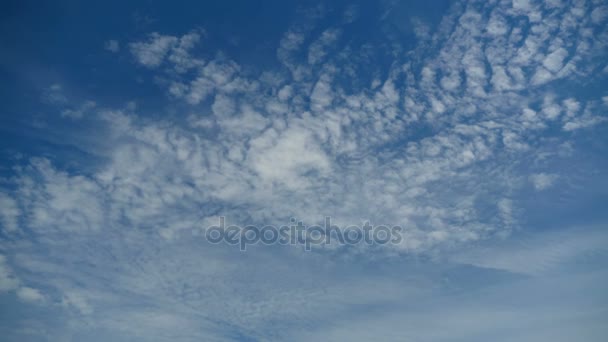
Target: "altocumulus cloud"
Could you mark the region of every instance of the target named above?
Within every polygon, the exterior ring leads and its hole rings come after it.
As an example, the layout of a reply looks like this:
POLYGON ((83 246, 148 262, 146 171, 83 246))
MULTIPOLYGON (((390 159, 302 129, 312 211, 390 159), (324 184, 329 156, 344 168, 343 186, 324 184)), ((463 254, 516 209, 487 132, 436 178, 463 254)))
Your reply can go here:
MULTIPOLYGON (((18 317, 0 328, 12 338, 163 340, 277 340, 307 338, 333 340, 379 338, 383 340, 482 340, 506 330, 508 337, 522 340, 563 339, 585 336, 594 341, 607 331, 600 324, 607 307, 597 281, 606 281, 604 233, 596 224, 575 228, 540 229, 522 237, 536 208, 529 198, 549 201, 554 194, 567 204, 584 178, 606 174, 563 166, 578 163, 586 146, 581 136, 605 131, 607 105, 603 91, 568 91, 575 86, 595 89, 606 82, 607 6, 600 1, 517 1, 456 1, 437 23, 419 17, 408 19, 414 42, 402 43, 398 35, 388 35, 381 41, 357 42, 349 31, 366 14, 351 6, 338 9, 340 20, 329 20, 333 12, 323 6, 300 10, 297 20, 274 43, 274 61, 261 68, 204 47, 212 33, 195 26, 181 33, 156 31, 143 33, 125 44, 109 39, 100 45, 144 73, 180 115, 153 116, 133 103, 123 107, 70 95, 59 84, 46 89, 41 96, 60 100, 45 103, 61 113, 57 119, 96 127, 93 143, 79 147, 95 157, 93 165, 76 171, 51 154, 31 155, 12 166, 12 174, 3 179, 0 197, 0 293, 44 314, 60 317, 62 321, 18 317), (404 227, 399 244, 314 246, 310 253, 301 246, 260 246, 241 253, 227 246, 206 244, 199 231, 218 222, 219 215, 238 225, 283 225, 293 217, 310 225, 321 224, 327 215, 340 227, 370 222, 404 227), (572 287, 548 293, 546 300, 520 294, 544 291, 554 280, 572 287), (563 325, 553 330, 544 315, 556 309, 563 325), (390 61, 374 71, 375 51, 385 51, 390 61), (508 296, 521 298, 520 306, 499 301, 508 296), (484 284, 494 284, 477 296, 471 295, 484 284), (586 265, 567 276, 576 262, 586 265)), ((388 21, 401 19, 391 4, 377 21, 390 29, 388 21)))

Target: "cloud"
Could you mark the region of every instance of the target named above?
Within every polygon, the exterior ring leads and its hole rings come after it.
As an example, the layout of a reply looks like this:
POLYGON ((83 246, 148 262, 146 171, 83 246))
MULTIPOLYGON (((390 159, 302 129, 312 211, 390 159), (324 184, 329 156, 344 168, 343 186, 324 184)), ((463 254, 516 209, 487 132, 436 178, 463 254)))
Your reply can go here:
POLYGON ((10 291, 18 287, 19 281, 13 274, 13 272, 7 264, 5 255, 0 255, 0 292, 10 291))
POLYGON ((544 66, 550 71, 554 72, 558 72, 563 67, 563 63, 564 59, 568 56, 568 52, 563 48, 559 48, 546 56, 543 62, 543 66, 544 66))
POLYGON ((116 40, 109 40, 104 43, 104 49, 113 53, 116 53, 120 51, 120 45, 118 41, 116 40))
POLYGON ((66 307, 72 307, 76 309, 80 313, 84 315, 89 315, 93 313, 93 309, 89 303, 84 295, 76 291, 70 291, 65 293, 63 298, 61 304, 66 307))
POLYGON ((61 84, 56 83, 51 85, 43 91, 42 96, 42 101, 49 104, 54 105, 63 105, 67 103, 68 99, 64 93, 63 88, 61 84))
POLYGON ((535 174, 530 176, 530 179, 533 184, 535 189, 538 190, 544 190, 551 187, 554 183, 557 178, 557 176, 552 174, 540 173, 539 174, 535 174))
POLYGON ((165 60, 172 64, 174 72, 180 73, 184 73, 194 68, 201 67, 205 62, 201 59, 192 57, 190 53, 200 41, 204 31, 200 30, 194 30, 180 37, 167 35, 162 35, 155 32, 150 34, 146 41, 133 42, 129 44, 130 50, 138 63, 148 68, 153 69, 160 67, 165 60))
POLYGON ((534 234, 528 233, 516 239, 511 239, 506 241, 490 243, 486 246, 456 253, 454 260, 458 262, 470 264, 480 267, 504 270, 515 273, 530 275, 539 275, 557 272, 561 268, 568 267, 592 253, 606 253, 605 242, 607 238, 606 234, 594 227, 582 227, 574 229, 567 229, 548 231, 534 234))
POLYGON ((40 292, 39 290, 33 288, 27 287, 21 287, 17 290, 17 294, 18 298, 26 302, 38 302, 43 301, 44 297, 40 292))
POLYGON ((19 209, 15 200, 9 196, 5 194, 0 193, 0 222, 2 223, 2 227, 5 232, 13 232, 18 230, 18 219, 21 213, 19 209))
POLYGON ((72 119, 80 119, 95 108, 97 104, 93 101, 88 100, 90 101, 85 101, 79 108, 75 109, 66 109, 61 112, 62 117, 68 117, 72 119))
POLYGON ((323 60, 327 54, 327 50, 336 42, 340 34, 340 30, 336 29, 329 29, 324 31, 318 39, 310 45, 308 53, 308 64, 317 64, 323 60))

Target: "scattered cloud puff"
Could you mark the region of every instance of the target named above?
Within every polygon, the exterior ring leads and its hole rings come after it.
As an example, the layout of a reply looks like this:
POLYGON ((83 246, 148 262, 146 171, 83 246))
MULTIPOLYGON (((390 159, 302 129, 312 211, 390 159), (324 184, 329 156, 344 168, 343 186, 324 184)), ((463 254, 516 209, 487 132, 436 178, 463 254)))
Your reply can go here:
POLYGON ((66 109, 61 112, 62 117, 67 117, 73 119, 80 119, 89 112, 95 108, 97 104, 93 101, 88 100, 90 101, 85 101, 81 106, 75 109, 66 109))
POLYGON ((17 290, 17 296, 22 300, 28 302, 38 302, 43 301, 44 298, 42 294, 36 289, 28 287, 22 287, 17 290))
POLYGON ((171 48, 177 41, 175 37, 161 35, 157 33, 152 33, 148 41, 144 42, 131 43, 129 48, 139 63, 150 68, 158 67, 164 59, 166 55, 171 48))
POLYGON ((17 231, 18 227, 18 219, 20 215, 20 211, 15 200, 9 196, 3 193, 0 193, 0 220, 4 229, 9 232, 17 231))
POLYGON ((120 51, 120 45, 118 41, 116 40, 109 40, 104 43, 104 49, 113 53, 116 53, 120 51))
POLYGON ((167 58, 170 62, 174 64, 177 71, 182 72, 198 65, 202 62, 195 58, 191 58, 188 51, 193 48, 199 41, 201 37, 201 33, 194 31, 179 38, 174 36, 164 35, 156 33, 150 34, 148 40, 143 42, 137 42, 129 44, 130 50, 139 64, 149 68, 156 68, 167 58))
POLYGON ((5 255, 0 255, 0 291, 2 292, 9 291, 14 289, 18 287, 19 282, 17 278, 13 274, 11 269, 7 263, 5 255))
POLYGON ((54 105, 65 105, 68 101, 68 99, 64 93, 63 88, 60 84, 55 83, 51 85, 43 91, 41 98, 42 102, 54 105))
POLYGON ((554 174, 538 173, 540 174, 535 174, 529 177, 536 190, 544 190, 550 188, 554 183, 558 177, 558 176, 554 174))

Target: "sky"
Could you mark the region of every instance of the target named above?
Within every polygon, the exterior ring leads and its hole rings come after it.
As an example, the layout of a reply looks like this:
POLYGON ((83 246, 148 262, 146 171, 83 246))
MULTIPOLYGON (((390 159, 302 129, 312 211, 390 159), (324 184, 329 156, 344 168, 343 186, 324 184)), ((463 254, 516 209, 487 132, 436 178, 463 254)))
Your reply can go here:
POLYGON ((605 341, 608 335, 608 6, 603 0, 373 1, 132 1, 124 2, 30 1, 5 1, 0 21, 0 340, 18 341, 605 341), (252 244, 244 251, 228 243, 210 243, 206 234, 221 218, 238 227, 303 223, 309 227, 330 218, 339 229, 366 223, 402 227, 397 244, 318 244, 308 250, 303 244, 252 244))

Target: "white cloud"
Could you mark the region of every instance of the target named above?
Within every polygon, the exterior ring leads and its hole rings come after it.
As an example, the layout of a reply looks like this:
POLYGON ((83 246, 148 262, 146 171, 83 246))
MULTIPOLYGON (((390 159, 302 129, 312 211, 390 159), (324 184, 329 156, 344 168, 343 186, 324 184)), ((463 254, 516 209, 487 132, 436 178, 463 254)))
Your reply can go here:
POLYGON ((503 198, 499 200, 497 204, 499 211, 500 216, 504 223, 508 226, 512 225, 514 222, 514 214, 513 201, 507 198, 503 198))
POLYGON ((538 67, 531 80, 531 83, 536 86, 544 84, 552 80, 553 79, 553 75, 543 67, 538 67))
POLYGON ((279 99, 283 101, 287 101, 288 99, 292 97, 293 91, 292 87, 288 85, 287 85, 283 87, 282 87, 278 94, 279 99))
POLYGON ((86 114, 90 112, 97 106, 96 102, 92 101, 88 100, 90 101, 85 101, 79 108, 73 109, 66 109, 61 112, 62 117, 67 117, 73 119, 79 119, 83 118, 86 114))
POLYGON ((317 64, 323 60, 327 54, 327 50, 336 42, 340 34, 340 30, 336 29, 328 29, 322 33, 320 37, 314 42, 313 42, 309 48, 308 55, 308 64, 317 64))
POLYGON ((601 6, 593 9, 591 13, 591 18, 593 23, 598 24, 602 23, 608 16, 608 6, 601 6))
POLYGON ((357 5, 349 5, 346 9, 343 14, 344 21, 347 23, 351 23, 355 21, 359 16, 359 9, 357 5))
POLYGON ((569 55, 566 49, 560 47, 560 48, 552 52, 544 58, 543 64, 547 69, 553 72, 557 72, 563 67, 563 63, 564 59, 569 55))
POLYGON ((546 234, 537 233, 532 235, 523 233, 518 239, 513 238, 509 240, 490 243, 486 246, 457 253, 454 257, 456 261, 486 268, 505 270, 510 272, 531 275, 538 275, 556 270, 567 265, 568 262, 572 262, 589 253, 600 253, 606 251, 605 243, 607 238, 606 234, 594 227, 582 227, 575 229, 554 231, 546 234), (581 235, 581 231, 586 232, 581 235))
POLYGON ((181 37, 171 51, 168 57, 168 60, 173 63, 177 72, 185 72, 192 68, 201 66, 205 63, 201 59, 195 58, 190 55, 190 51, 198 44, 201 38, 201 34, 199 32, 193 31, 181 37))
POLYGON ((505 34, 509 31, 509 27, 505 20, 501 15, 497 13, 493 13, 490 19, 486 28, 486 29, 491 35, 496 36, 500 36, 505 34))
POLYGON ((543 100, 543 105, 542 112, 546 117, 549 120, 553 120, 557 118, 561 113, 562 109, 558 104, 554 103, 554 97, 552 94, 548 94, 543 100))
MULTIPOLYGON (((365 174, 373 185, 364 191, 383 194, 376 213, 402 220, 412 220, 414 215, 400 214, 398 203, 405 201, 397 193, 410 194, 412 188, 426 190, 416 192, 422 207, 436 200, 428 189, 433 183, 462 174, 463 179, 476 173, 480 161, 499 163, 492 158, 503 146, 516 160, 522 152, 538 148, 533 141, 553 122, 562 119, 564 130, 588 127, 602 120, 590 114, 580 115, 576 98, 562 99, 546 93, 542 86, 569 75, 568 65, 578 69, 587 52, 568 53, 562 43, 579 29, 568 24, 567 14, 558 11, 539 13, 536 2, 516 1, 512 5, 499 4, 485 17, 473 6, 466 6, 464 12, 450 14, 455 24, 450 30, 438 30, 432 39, 438 44, 436 53, 425 55, 415 49, 411 54, 423 56, 418 67, 396 62, 385 79, 375 78, 377 86, 367 92, 347 93, 337 80, 348 69, 333 60, 342 55, 352 58, 350 46, 330 54, 341 28, 313 30, 314 19, 307 19, 289 29, 279 43, 277 55, 290 73, 268 71, 257 77, 245 74, 242 66, 223 57, 203 63, 192 54, 192 48, 201 37, 195 32, 172 39, 166 52, 166 70, 176 70, 182 67, 197 64, 195 74, 176 72, 166 88, 169 94, 192 105, 210 106, 210 115, 190 116, 189 121, 201 134, 152 126, 130 128, 133 134, 141 129, 154 130, 157 137, 173 134, 185 142, 179 153, 189 157, 182 176, 200 187, 209 187, 224 201, 240 192, 252 195, 239 198, 240 203, 257 203, 261 197, 275 204, 287 214, 305 213, 310 216, 323 210, 334 210, 349 216, 359 211, 366 199, 356 199, 340 190, 340 195, 348 204, 341 208, 330 207, 322 202, 304 204, 314 185, 324 181, 335 189, 344 189, 362 181, 352 177, 349 162, 370 171, 365 174), (381 150, 407 134, 407 124, 431 125, 435 129, 423 145, 408 142, 404 154, 381 150), (373 171, 384 152, 393 155, 395 168, 373 171), (273 184, 274 193, 262 190, 255 185, 260 179, 273 184), (297 197, 291 196, 289 205, 279 194, 297 189, 302 193, 297 197), (536 21, 531 27, 517 19, 523 14, 536 21), (218 140, 211 141, 201 133, 213 130, 218 140), (503 40, 480 43, 488 34, 503 40), (400 174, 408 182, 401 182, 386 175, 400 174), (321 32, 317 39, 308 39, 312 32, 321 32), (308 60, 297 57, 308 51, 308 60), (309 66, 306 62, 318 65, 318 70, 309 66)), ((126 164, 132 159, 147 163, 152 170, 164 160, 184 160, 167 143, 162 143, 162 153, 135 146, 120 149, 120 162, 126 164)), ((440 204, 432 216, 425 214, 414 219, 444 228, 457 214, 442 213, 440 204)), ((505 220, 497 231, 516 222, 515 211, 508 215, 507 202, 494 198, 505 220)), ((152 46, 161 35, 155 34, 141 46, 152 46)), ((471 206, 469 218, 481 226, 489 223, 478 221, 471 206)), ((501 188, 497 183, 489 181, 479 188, 501 188)), ((110 166, 105 173, 119 175, 124 167, 114 170, 110 166)), ((210 201, 191 194, 189 200, 210 201)), ((156 147, 159 143, 145 138, 145 143, 156 147)), ((473 236, 477 233, 463 232, 462 236, 473 236)), ((368 208, 363 212, 374 213, 374 209, 368 208)), ((505 171, 505 179, 514 176, 505 171)), ((155 187, 165 187, 159 180, 155 187)))
POLYGON ((42 94, 42 101, 54 105, 63 105, 67 103, 68 99, 64 92, 63 85, 56 83, 54 83, 44 90, 42 94))
POLYGON ((212 106, 212 110, 215 115, 219 117, 229 117, 233 115, 236 108, 236 106, 233 99, 224 95, 218 94, 215 98, 212 106))
POLYGON ((552 174, 540 173, 539 174, 535 174, 530 176, 530 179, 536 190, 544 190, 550 188, 554 183, 557 178, 557 175, 552 174))
POLYGON ((70 291, 65 293, 61 303, 64 306, 68 307, 72 307, 78 310, 78 312, 84 315, 89 315, 93 313, 93 309, 87 300, 84 294, 76 291, 70 291))
POLYGON ((39 302, 44 300, 44 297, 39 290, 33 288, 22 286, 24 287, 20 287, 17 291, 17 294, 18 298, 26 302, 39 302))
POLYGON ((587 116, 567 122, 563 125, 563 131, 573 131, 577 130, 591 127, 606 121, 606 118, 587 116))
POLYGON ((322 75, 316 83, 314 87, 310 96, 311 106, 314 109, 319 111, 331 104, 333 100, 331 83, 331 77, 328 75, 322 75))
POLYGON ((116 53, 120 51, 120 45, 118 41, 116 40, 109 40, 104 43, 104 49, 113 53, 116 53))
POLYGON ((304 188, 309 185, 303 174, 312 170, 319 171, 321 176, 331 171, 331 164, 328 158, 316 143, 312 135, 301 128, 292 128, 286 130, 276 138, 268 136, 274 135, 272 131, 251 141, 252 149, 249 156, 253 169, 260 174, 262 180, 269 182, 277 181, 282 183, 288 188, 293 189, 304 188))
POLYGON ((513 8, 526 11, 530 10, 532 6, 530 0, 513 0, 512 3, 513 8))
POLYGON ((152 68, 158 67, 163 61, 165 57, 172 47, 178 42, 178 38, 173 36, 161 35, 157 33, 152 33, 147 41, 143 42, 138 42, 129 44, 131 53, 134 55, 139 63, 147 67, 152 68))
POLYGON ((18 230, 18 219, 21 213, 19 209, 15 200, 6 194, 0 192, 0 221, 2 225, 3 230, 7 232, 13 232, 18 230))
POLYGON ((19 283, 18 277, 17 279, 8 265, 6 259, 5 255, 0 255, 0 293, 3 292, 12 290, 18 287, 19 283))
POLYGON ((567 116, 572 117, 576 115, 579 112, 580 108, 580 102, 575 99, 571 98, 569 98, 565 100, 564 99, 563 103, 566 108, 566 110, 567 116))

